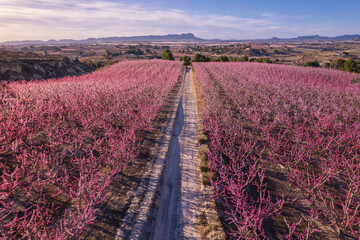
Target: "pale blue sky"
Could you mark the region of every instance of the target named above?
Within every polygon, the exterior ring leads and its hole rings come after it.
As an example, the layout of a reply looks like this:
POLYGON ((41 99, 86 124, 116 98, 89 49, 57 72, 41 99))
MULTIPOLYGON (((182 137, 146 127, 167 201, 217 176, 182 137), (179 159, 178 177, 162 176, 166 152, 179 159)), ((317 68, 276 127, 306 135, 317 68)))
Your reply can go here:
POLYGON ((341 1, 337 0, 249 0, 192 0, 174 1, 156 0, 152 1, 138 0, 80 0, 76 1, 64 0, 0 0, 0 41, 17 40, 41 40, 70 38, 79 39, 94 37, 127 36, 193 32, 197 37, 208 38, 235 39, 249 39, 279 37, 292 37, 317 34, 329 36, 348 34, 360 34, 360 0, 341 1))

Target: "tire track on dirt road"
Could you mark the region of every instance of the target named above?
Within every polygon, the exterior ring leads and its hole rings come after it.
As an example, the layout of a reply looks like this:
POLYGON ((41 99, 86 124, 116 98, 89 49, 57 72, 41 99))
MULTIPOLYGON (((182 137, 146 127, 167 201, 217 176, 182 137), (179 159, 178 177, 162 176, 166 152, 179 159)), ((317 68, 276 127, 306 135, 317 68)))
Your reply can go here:
POLYGON ((201 222, 206 218, 205 224, 209 225, 218 220, 216 212, 213 208, 215 204, 210 204, 209 194, 204 194, 199 169, 197 137, 198 137, 198 118, 195 87, 191 72, 191 68, 187 68, 174 108, 174 116, 170 121, 161 144, 160 149, 155 160, 149 168, 146 176, 149 180, 142 183, 136 193, 140 197, 135 197, 123 222, 122 227, 118 229, 116 239, 154 239, 158 240, 199 239, 224 239, 224 235, 222 231, 221 224, 217 223, 205 233, 201 222), (210 220, 209 213, 213 214, 210 220))

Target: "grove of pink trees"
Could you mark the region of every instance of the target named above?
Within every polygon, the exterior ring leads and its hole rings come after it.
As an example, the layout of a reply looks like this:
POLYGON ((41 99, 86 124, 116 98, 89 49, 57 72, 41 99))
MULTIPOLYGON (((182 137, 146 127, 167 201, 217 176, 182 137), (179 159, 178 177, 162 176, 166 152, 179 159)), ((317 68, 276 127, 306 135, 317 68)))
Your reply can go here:
POLYGON ((148 61, 121 62, 110 67, 81 77, 69 77, 44 81, 16 82, 8 84, 8 87, 0 92, 0 239, 67 239, 77 235, 95 220, 95 206, 107 196, 107 188, 114 176, 137 157, 140 142, 139 131, 151 128, 151 122, 160 110, 172 89, 179 79, 182 67, 180 62, 154 60, 148 61))
POLYGON ((264 222, 271 220, 281 221, 287 229, 281 233, 282 239, 308 239, 324 231, 323 225, 331 228, 327 230, 340 237, 349 236, 357 239, 360 234, 360 86, 350 84, 358 75, 331 70, 255 63, 194 63, 197 80, 206 105, 203 110, 205 131, 209 136, 209 165, 215 176, 212 182, 218 204, 225 214, 224 218, 227 225, 227 234, 235 239, 267 239, 272 233, 267 232, 264 222), (300 198, 291 199, 281 192, 281 186, 271 186, 267 180, 267 172, 269 168, 276 169, 285 169, 287 182, 296 190, 301 193, 300 198), (299 211, 297 221, 289 221, 283 213, 286 205, 300 206, 300 201, 303 207, 299 211))

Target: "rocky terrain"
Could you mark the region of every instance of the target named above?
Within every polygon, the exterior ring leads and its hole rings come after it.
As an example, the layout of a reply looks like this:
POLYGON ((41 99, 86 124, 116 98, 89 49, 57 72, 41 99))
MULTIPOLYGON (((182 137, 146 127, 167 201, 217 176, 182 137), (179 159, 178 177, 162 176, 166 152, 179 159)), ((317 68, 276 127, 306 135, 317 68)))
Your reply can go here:
POLYGON ((31 53, 24 53, 20 54, 17 52, 0 52, 0 81, 13 81, 22 80, 41 79, 56 78, 60 77, 69 76, 81 75, 95 70, 95 69, 87 65, 80 62, 71 60, 67 58, 57 57, 53 56, 49 57, 31 53))

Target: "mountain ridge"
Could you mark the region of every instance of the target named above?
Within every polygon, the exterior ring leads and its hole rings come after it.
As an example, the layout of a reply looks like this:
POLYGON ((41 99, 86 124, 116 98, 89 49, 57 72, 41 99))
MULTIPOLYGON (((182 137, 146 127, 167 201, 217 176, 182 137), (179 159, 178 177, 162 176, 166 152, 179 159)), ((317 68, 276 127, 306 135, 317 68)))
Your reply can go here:
POLYGON ((156 35, 134 36, 130 37, 113 37, 93 38, 89 38, 81 40, 68 39, 54 40, 52 39, 47 41, 37 40, 32 40, 12 41, 8 41, 0 43, 4 45, 11 45, 44 44, 72 44, 83 43, 87 44, 96 43, 106 43, 129 42, 158 42, 163 41, 178 42, 182 41, 191 42, 195 42, 206 41, 203 39, 195 37, 193 33, 184 33, 182 34, 178 34, 156 35))
POLYGON ((204 39, 196 37, 193 33, 184 33, 180 34, 154 35, 137 36, 127 37, 113 37, 93 38, 89 38, 81 40, 67 39, 56 40, 52 39, 46 41, 38 40, 7 41, 0 43, 0 45, 29 45, 52 44, 95 44, 108 43, 131 42, 202 42, 206 41, 227 42, 237 41, 240 42, 255 42, 259 41, 270 42, 283 42, 290 41, 288 42, 311 41, 341 41, 356 40, 360 39, 360 34, 349 34, 332 37, 322 36, 318 35, 300 36, 293 38, 282 38, 274 37, 266 39, 256 39, 238 40, 234 39, 230 40, 212 39, 204 39))
POLYGON ((274 37, 266 39, 256 39, 236 40, 235 39, 229 40, 225 40, 228 41, 251 42, 260 42, 258 41, 265 42, 294 42, 315 41, 343 41, 356 40, 360 38, 360 34, 345 34, 347 35, 343 35, 331 37, 316 35, 300 36, 292 38, 282 38, 274 37))

